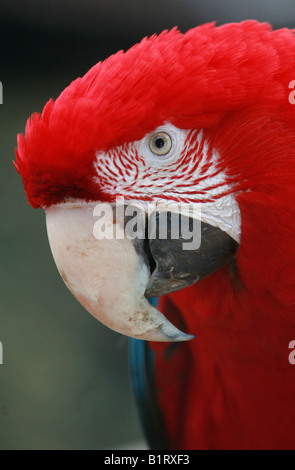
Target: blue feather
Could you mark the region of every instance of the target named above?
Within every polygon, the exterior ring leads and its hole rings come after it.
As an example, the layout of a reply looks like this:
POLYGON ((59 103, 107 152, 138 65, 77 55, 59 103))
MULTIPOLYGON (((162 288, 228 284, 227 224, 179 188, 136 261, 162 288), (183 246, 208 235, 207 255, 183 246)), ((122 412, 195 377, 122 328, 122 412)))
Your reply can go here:
MULTIPOLYGON (((131 379, 131 383, 137 405, 139 416, 145 437, 150 448, 156 450, 162 450, 169 449, 160 411, 157 401, 157 396, 155 384, 155 376, 154 353, 149 346, 147 341, 129 338, 129 364, 131 379)), ((156 307, 158 302, 158 298, 150 299, 150 303, 156 307)))

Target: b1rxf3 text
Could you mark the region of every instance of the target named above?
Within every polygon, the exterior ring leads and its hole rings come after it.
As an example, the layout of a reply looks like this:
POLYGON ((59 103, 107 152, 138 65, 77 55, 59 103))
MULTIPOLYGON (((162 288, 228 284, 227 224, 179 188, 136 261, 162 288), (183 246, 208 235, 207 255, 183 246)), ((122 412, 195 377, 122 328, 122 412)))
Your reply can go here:
POLYGON ((189 456, 184 454, 178 454, 174 455, 170 454, 164 454, 156 455, 150 454, 149 457, 148 462, 150 465, 153 464, 169 464, 167 465, 176 464, 189 464, 189 456))

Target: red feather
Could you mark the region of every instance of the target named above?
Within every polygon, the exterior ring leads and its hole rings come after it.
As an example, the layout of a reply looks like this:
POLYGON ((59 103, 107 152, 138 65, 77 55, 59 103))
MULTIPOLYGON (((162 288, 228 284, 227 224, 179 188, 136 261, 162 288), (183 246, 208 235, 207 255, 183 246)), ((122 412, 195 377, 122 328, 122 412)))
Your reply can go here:
POLYGON ((47 206, 60 201, 67 197, 80 197, 96 200, 104 197, 93 182, 95 152, 139 139, 167 120, 178 127, 191 129, 216 127, 228 113, 238 112, 246 107, 262 105, 274 111, 285 108, 286 119, 294 121, 294 113, 288 100, 288 84, 294 78, 295 42, 292 31, 285 29, 272 31, 270 26, 253 21, 246 21, 239 24, 230 24, 217 27, 212 23, 203 25, 182 34, 175 29, 143 40, 125 53, 121 51, 93 67, 83 78, 79 78, 63 91, 56 101, 50 100, 45 106, 41 116, 36 113, 27 122, 25 137, 19 137, 18 145, 17 162, 29 201, 34 207, 47 206))
POLYGON ((295 79, 295 39, 293 31, 286 29, 273 31, 268 24, 246 21, 217 27, 213 24, 206 24, 182 34, 175 29, 144 40, 125 53, 119 52, 91 69, 85 76, 74 81, 56 100, 47 103, 41 116, 35 113, 27 123, 26 136, 18 136, 17 167, 22 176, 29 201, 35 207, 46 206, 72 196, 95 200, 106 198, 93 179, 95 152, 139 139, 168 120, 178 128, 203 129, 210 146, 219 152, 221 165, 234 183, 242 218, 242 239, 235 262, 190 288, 164 298, 162 305, 167 317, 180 318, 189 332, 196 335, 196 339, 185 344, 171 345, 155 344, 159 399, 172 448, 186 449, 255 448, 295 448, 295 368, 288 361, 288 345, 295 337, 295 290, 294 285, 295 231, 295 107, 289 101, 289 83, 295 79))
POLYGON ((294 111, 283 105, 279 108, 256 106, 224 119, 214 134, 211 129, 211 138, 222 156, 222 161, 231 175, 239 174, 236 197, 241 211, 242 225, 241 243, 234 264, 224 268, 190 288, 171 295, 162 300, 161 311, 175 323, 177 318, 181 319, 180 328, 197 336, 195 340, 172 347, 162 344, 153 345, 156 355, 157 389, 160 404, 172 448, 183 449, 295 449, 295 402, 295 367, 289 363, 289 342, 295 338, 295 243, 295 140, 294 111))

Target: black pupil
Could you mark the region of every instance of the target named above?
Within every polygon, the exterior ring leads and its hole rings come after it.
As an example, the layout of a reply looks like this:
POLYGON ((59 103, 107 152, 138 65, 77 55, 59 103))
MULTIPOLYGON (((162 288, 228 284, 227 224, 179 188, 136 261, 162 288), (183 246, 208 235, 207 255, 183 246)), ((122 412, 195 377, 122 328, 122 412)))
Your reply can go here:
POLYGON ((155 146, 159 149, 161 149, 165 144, 165 142, 163 138, 161 137, 157 137, 155 140, 155 146))

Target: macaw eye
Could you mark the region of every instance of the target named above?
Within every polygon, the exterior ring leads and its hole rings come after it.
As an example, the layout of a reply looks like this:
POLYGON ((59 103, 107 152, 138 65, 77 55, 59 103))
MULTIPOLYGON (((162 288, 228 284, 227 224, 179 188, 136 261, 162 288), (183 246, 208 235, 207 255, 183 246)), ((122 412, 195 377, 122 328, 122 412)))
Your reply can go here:
POLYGON ((170 123, 166 123, 160 126, 152 132, 147 134, 140 140, 135 142, 139 154, 145 161, 151 167, 163 168, 174 163, 179 157, 183 149, 186 138, 190 130, 179 129, 170 123))
POLYGON ((154 134, 150 137, 148 145, 151 152, 156 155, 161 156, 167 155, 171 149, 172 145, 172 139, 168 133, 161 131, 163 132, 158 132, 154 134))

